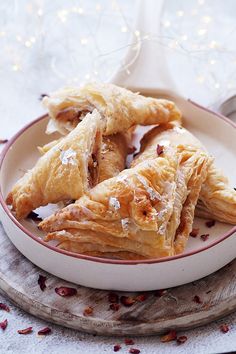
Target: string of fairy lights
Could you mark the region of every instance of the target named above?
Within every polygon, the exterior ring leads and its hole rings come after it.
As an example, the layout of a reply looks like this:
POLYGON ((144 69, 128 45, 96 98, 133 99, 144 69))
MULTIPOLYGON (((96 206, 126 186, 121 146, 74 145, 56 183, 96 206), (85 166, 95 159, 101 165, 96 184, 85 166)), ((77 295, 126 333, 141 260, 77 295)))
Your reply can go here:
POLYGON ((143 41, 152 40, 163 46, 167 52, 168 66, 174 68, 185 60, 194 74, 194 85, 205 87, 216 95, 226 90, 235 90, 236 41, 233 41, 236 29, 232 15, 230 19, 230 6, 223 17, 221 12, 216 15, 218 10, 217 6, 222 6, 224 2, 208 0, 180 0, 174 1, 166 0, 164 14, 161 21, 161 36, 150 33, 142 33, 134 24, 134 5, 138 2, 134 0, 101 1, 98 3, 94 1, 64 1, 58 0, 51 2, 43 0, 12 0, 0 3, 1 18, 0 23, 0 45, 2 54, 0 60, 0 71, 10 71, 18 75, 28 73, 37 62, 38 68, 43 63, 47 68, 47 77, 50 73, 59 84, 81 84, 85 81, 94 80, 108 80, 119 68, 129 73, 131 65, 137 58, 143 41), (133 56, 128 63, 122 62, 128 47, 132 48, 133 56), (218 70, 220 62, 223 70, 218 70))

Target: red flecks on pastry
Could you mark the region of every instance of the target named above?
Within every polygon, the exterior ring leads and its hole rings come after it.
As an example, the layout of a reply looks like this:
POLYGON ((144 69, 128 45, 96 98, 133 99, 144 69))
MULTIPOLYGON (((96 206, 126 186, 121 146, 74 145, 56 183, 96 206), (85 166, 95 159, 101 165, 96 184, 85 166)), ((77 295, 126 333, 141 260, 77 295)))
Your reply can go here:
POLYGON ((108 301, 111 303, 117 303, 119 302, 119 298, 118 294, 114 293, 115 292, 110 292, 108 295, 108 301))
POLYGON ((130 146, 129 148, 128 146, 128 155, 132 154, 138 149, 134 146, 130 146))
POLYGON ((135 298, 134 298, 130 296, 121 296, 120 300, 121 304, 122 304, 127 307, 129 307, 133 305, 136 301, 135 298))
POLYGON ((29 327, 21 330, 16 331, 20 334, 23 334, 24 335, 32 333, 33 329, 33 327, 29 327))
POLYGON ((204 234, 199 237, 204 241, 205 241, 209 239, 209 234, 204 234))
POLYGON ((6 318, 4 321, 0 322, 0 328, 3 330, 5 330, 8 324, 8 320, 6 318))
POLYGON ((177 336, 177 334, 175 330, 172 330, 170 331, 166 334, 162 336, 161 337, 161 342, 169 342, 175 340, 176 340, 177 336))
POLYGON ((52 331, 51 328, 47 327, 44 328, 38 331, 38 335, 47 335, 51 334, 52 331))
POLYGON ((77 294, 77 289, 68 287, 58 287, 60 288, 55 288, 55 291, 59 296, 64 297, 68 297, 73 296, 77 294))
POLYGON ((109 308, 114 311, 118 311, 120 307, 121 306, 117 303, 111 303, 109 308))
POLYGON ((164 149, 164 146, 157 144, 156 151, 158 156, 159 156, 163 153, 164 149))
POLYGON ((47 279, 47 277, 42 275, 39 275, 38 282, 38 284, 41 290, 44 291, 46 287, 46 284, 45 283, 47 279))
POLYGON ((197 295, 195 295, 193 299, 194 302, 198 304, 202 304, 202 302, 199 296, 197 295))
POLYGON ((215 224, 215 220, 210 220, 206 222, 205 225, 209 228, 213 227, 215 224))
POLYGON ((148 297, 148 295, 146 294, 140 294, 136 296, 135 299, 137 302, 141 302, 145 301, 148 297))
POLYGON ((194 238, 198 236, 199 232, 199 228, 193 228, 191 232, 190 231, 190 236, 194 238))
POLYGON ((94 312, 93 307, 89 306, 90 307, 86 307, 83 312, 84 317, 85 316, 89 316, 93 315, 93 310, 94 312))
POLYGON ((226 324, 222 324, 221 326, 220 324, 220 329, 222 333, 227 333, 229 330, 229 326, 226 324))
POLYGON ((0 303, 0 309, 6 311, 6 312, 10 312, 10 308, 5 304, 4 303, 0 303))
POLYGON ((184 344, 187 340, 187 336, 181 336, 176 339, 178 340, 176 340, 179 345, 182 344, 184 344))

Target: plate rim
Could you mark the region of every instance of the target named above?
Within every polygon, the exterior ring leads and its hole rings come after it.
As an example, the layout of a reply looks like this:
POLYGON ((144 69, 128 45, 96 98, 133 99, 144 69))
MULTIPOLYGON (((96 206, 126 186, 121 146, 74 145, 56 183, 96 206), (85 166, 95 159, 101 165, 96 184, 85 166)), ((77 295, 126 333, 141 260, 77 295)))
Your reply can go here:
MULTIPOLYGON (((1 184, 0 187, 0 203, 4 211, 10 219, 15 225, 19 229, 33 240, 45 247, 60 254, 82 260, 90 261, 99 263, 123 265, 153 264, 168 262, 192 256, 205 251, 213 247, 222 242, 231 236, 236 232, 236 226, 234 226, 226 232, 216 240, 209 244, 203 247, 191 251, 186 253, 173 256, 166 257, 158 259, 136 260, 123 260, 109 259, 86 255, 60 249, 47 243, 37 236, 36 236, 20 223, 14 216, 11 212, 6 203, 3 196, 2 191, 1 184)), ((45 119, 49 117, 48 114, 44 114, 30 122, 13 135, 6 144, 2 151, 0 155, 0 170, 1 170, 4 160, 9 150, 16 140, 27 130, 32 126, 45 119)), ((214 115, 218 119, 224 120, 226 124, 230 125, 236 130, 236 124, 226 117, 221 114, 203 106, 195 102, 190 99, 185 100, 193 105, 210 113, 214 115)))

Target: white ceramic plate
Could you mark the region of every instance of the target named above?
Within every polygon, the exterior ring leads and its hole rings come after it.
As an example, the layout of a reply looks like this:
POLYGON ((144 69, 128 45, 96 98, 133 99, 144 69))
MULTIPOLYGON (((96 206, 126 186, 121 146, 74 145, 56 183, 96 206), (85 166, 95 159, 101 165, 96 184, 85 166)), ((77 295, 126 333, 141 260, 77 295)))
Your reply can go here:
MULTIPOLYGON (((201 233, 210 233, 209 239, 205 242, 198 238, 190 238, 184 254, 159 260, 135 261, 128 261, 110 260, 76 254, 57 249, 53 244, 46 243, 41 239, 42 235, 32 221, 26 220, 20 223, 15 219, 4 202, 6 196, 13 184, 25 171, 33 166, 39 156, 37 147, 56 137, 45 135, 45 129, 48 117, 44 116, 34 121, 17 133, 9 142, 3 151, 0 162, 0 203, 1 219, 8 236, 21 253, 41 268, 63 279, 89 287, 129 291, 143 291, 177 286, 203 277, 217 270, 235 258, 236 254, 236 228, 226 224, 218 223, 211 229, 205 227, 205 220, 195 220, 195 224, 200 228, 201 233)), ((171 98, 177 103, 184 115, 184 125, 199 138, 216 158, 216 164, 221 167, 230 178, 232 183, 236 181, 235 159, 236 141, 236 125, 224 117, 207 110, 192 102, 167 91, 154 91, 145 94, 171 98)), ((52 207, 40 208, 44 216, 52 211, 52 207)))

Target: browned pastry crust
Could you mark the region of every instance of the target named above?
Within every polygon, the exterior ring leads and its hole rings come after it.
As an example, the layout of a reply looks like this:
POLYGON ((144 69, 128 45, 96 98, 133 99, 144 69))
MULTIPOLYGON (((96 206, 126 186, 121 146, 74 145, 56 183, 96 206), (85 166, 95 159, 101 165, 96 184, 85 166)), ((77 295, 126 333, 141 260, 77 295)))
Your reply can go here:
POLYGON ((181 114, 174 102, 168 100, 142 96, 120 87, 110 84, 92 83, 86 85, 80 89, 78 88, 68 88, 51 94, 50 96, 43 99, 43 105, 47 108, 51 120, 50 125, 53 123, 59 131, 63 134, 71 130, 83 119, 87 112, 91 112, 96 108, 100 113, 104 122, 104 135, 111 135, 118 132, 125 132, 131 127, 140 124, 140 125, 161 124, 171 121, 181 120, 181 114))
POLYGON ((38 161, 35 166, 24 175, 13 187, 7 198, 7 204, 11 205, 18 219, 26 217, 31 211, 40 206, 65 200, 76 199, 85 193, 90 188, 97 184, 99 179, 99 165, 101 161, 102 128, 103 124, 99 113, 95 110, 92 114, 88 114, 86 118, 70 133, 45 153, 38 161))
MULTIPOLYGON (((71 247, 81 253, 96 252, 114 257, 115 252, 119 258, 124 254, 127 260, 135 254, 140 258, 157 258, 172 255, 183 252, 191 230, 194 215, 194 211, 201 187, 212 159, 204 151, 197 146, 191 145, 191 140, 186 145, 182 144, 172 143, 165 147, 164 152, 158 157, 156 150, 161 128, 156 128, 149 135, 148 144, 142 148, 142 153, 136 158, 131 169, 123 171, 117 176, 99 184, 74 204, 67 207, 40 223, 40 227, 49 233, 45 240, 55 239, 60 241, 60 247, 71 247)), ((175 126, 170 126, 162 131, 173 130, 175 126)))

